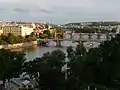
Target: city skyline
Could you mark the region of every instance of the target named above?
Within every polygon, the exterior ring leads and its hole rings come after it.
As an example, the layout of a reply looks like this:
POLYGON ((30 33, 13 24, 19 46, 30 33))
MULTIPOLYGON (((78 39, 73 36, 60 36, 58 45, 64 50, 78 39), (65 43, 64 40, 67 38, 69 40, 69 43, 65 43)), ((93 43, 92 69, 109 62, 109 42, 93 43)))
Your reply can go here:
POLYGON ((1 15, 0 16, 0 20, 12 20, 33 21, 50 22, 57 24, 62 24, 72 22, 89 21, 105 21, 112 20, 116 21, 120 20, 120 13, 119 11, 120 7, 119 5, 120 1, 118 0, 114 1, 116 0, 1 0, 0 3, 0 11, 1 15))

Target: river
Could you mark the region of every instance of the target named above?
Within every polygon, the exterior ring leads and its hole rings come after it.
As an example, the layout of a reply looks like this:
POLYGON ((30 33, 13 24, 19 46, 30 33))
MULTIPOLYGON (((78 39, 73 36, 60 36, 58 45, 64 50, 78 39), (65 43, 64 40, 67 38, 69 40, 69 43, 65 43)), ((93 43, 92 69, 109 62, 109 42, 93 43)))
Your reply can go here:
MULTIPOLYGON (((45 53, 49 51, 50 52, 54 50, 60 49, 61 50, 65 52, 66 54, 66 50, 68 46, 72 46, 74 47, 79 43, 74 43, 71 41, 63 41, 62 43, 62 47, 56 47, 56 43, 52 41, 50 42, 49 43, 46 47, 44 46, 35 45, 35 46, 23 48, 15 49, 13 50, 16 51, 24 52, 26 55, 27 60, 30 61, 36 58, 36 57, 40 57, 45 53)), ((91 47, 96 47, 101 43, 93 42, 85 42, 84 45, 86 48, 87 49, 89 49, 89 44, 92 43, 93 43, 93 46, 91 47)), ((75 35, 74 38, 79 38, 79 36, 75 35)), ((69 34, 67 37, 66 35, 66 38, 70 38, 69 34)), ((84 36, 84 38, 88 38, 88 36, 84 36)), ((94 39, 96 36, 93 36, 94 39)))

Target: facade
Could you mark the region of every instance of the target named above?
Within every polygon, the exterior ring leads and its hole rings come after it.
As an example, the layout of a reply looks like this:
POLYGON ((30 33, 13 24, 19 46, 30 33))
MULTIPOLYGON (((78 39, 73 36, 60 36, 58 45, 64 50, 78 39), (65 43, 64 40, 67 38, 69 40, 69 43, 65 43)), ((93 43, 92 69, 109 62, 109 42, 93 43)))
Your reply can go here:
POLYGON ((17 26, 3 26, 3 35, 9 35, 7 34, 11 33, 16 36, 21 35, 21 27, 17 26))
POLYGON ((22 24, 21 29, 21 36, 23 36, 23 37, 27 35, 30 35, 34 30, 33 26, 31 25, 27 26, 23 26, 22 24))
MULTIPOLYGON (((29 35, 33 32, 33 26, 31 25, 7 25, 2 27, 3 32, 3 35, 9 35, 7 34, 11 33, 16 36, 20 35, 24 37, 24 36, 29 35)), ((2 34, 2 31, 0 31, 1 32, 2 34)), ((1 29, 0 28, 0 30, 1 30, 1 29)))

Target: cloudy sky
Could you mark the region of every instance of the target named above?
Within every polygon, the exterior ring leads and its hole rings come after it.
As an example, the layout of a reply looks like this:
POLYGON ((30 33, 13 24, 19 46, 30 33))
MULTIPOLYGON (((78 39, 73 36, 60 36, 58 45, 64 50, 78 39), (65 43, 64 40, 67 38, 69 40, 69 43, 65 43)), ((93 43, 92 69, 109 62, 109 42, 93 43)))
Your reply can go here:
POLYGON ((120 0, 0 0, 0 20, 14 20, 31 21, 50 22, 60 24, 71 22, 89 21, 93 21, 110 20, 120 20, 120 0))

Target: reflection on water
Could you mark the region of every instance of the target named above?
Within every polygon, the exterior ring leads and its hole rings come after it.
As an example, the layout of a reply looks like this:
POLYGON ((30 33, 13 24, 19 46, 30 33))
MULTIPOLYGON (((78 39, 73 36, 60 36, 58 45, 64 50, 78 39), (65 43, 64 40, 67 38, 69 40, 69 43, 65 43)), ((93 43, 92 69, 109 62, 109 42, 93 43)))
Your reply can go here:
POLYGON ((27 60, 32 60, 36 58, 37 57, 41 57, 44 53, 53 51, 59 49, 65 52, 66 52, 66 48, 68 47, 57 47, 53 46, 47 47, 40 46, 36 46, 35 48, 30 47, 32 48, 25 48, 25 52, 27 60))

